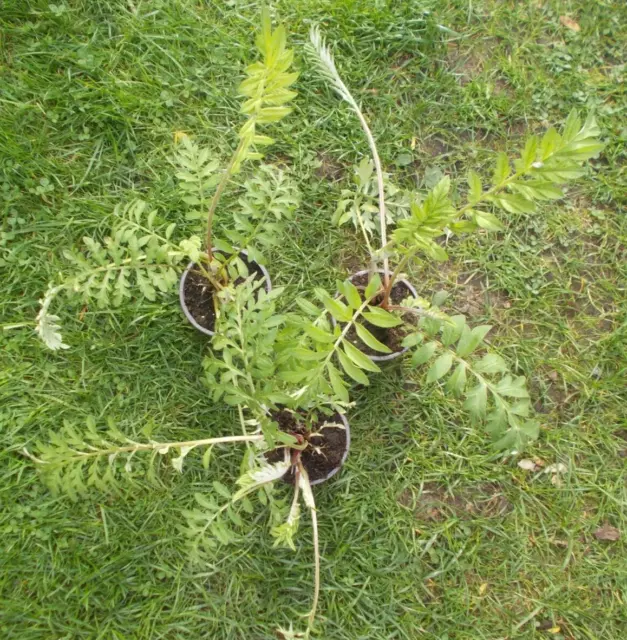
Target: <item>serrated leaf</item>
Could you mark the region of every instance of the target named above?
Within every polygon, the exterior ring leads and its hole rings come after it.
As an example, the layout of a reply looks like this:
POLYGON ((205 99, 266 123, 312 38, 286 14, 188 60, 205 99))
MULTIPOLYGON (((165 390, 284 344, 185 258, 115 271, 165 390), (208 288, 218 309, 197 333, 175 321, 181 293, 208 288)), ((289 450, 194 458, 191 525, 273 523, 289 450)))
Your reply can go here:
POLYGON ((499 231, 504 229, 504 227, 497 217, 493 214, 485 211, 476 210, 472 213, 474 214, 474 219, 479 227, 491 231, 499 231))
POLYGON ((435 382, 447 374, 451 368, 453 363, 453 354, 450 352, 445 352, 435 360, 429 369, 426 381, 429 383, 435 382))
POLYGON ((460 337, 463 330, 466 325, 466 321, 464 315, 456 315, 449 318, 449 322, 445 323, 442 330, 441 341, 444 346, 448 346, 457 341, 460 337))
POLYGON ((361 384, 365 385, 369 385, 368 377, 351 361, 349 357, 344 354, 341 350, 337 351, 338 358, 343 369, 352 379, 361 384))
POLYGON ((308 324, 304 328, 305 333, 317 342, 326 343, 333 343, 335 339, 334 335, 312 324, 308 324))
POLYGON ((417 332, 415 332, 404 337, 401 344, 404 347, 410 348, 418 345, 422 343, 424 339, 424 334, 417 332))
POLYGON ((497 186, 501 184, 509 177, 511 169, 510 170, 509 159, 505 153, 502 152, 497 155, 497 159, 495 169, 493 174, 492 181, 493 186, 497 186))
POLYGON ((349 322, 352 318, 352 313, 346 305, 338 300, 326 296, 322 301, 328 312, 339 322, 349 322))
POLYGON ((529 394, 526 388, 526 380, 524 376, 513 377, 509 375, 507 375, 495 385, 495 390, 502 395, 517 398, 528 398, 529 394))
POLYGON ((472 366, 477 372, 489 374, 498 373, 507 371, 507 365, 504 359, 500 355, 489 353, 472 366))
POLYGON ((227 499, 231 499, 231 492, 225 485, 215 479, 212 483, 214 489, 218 494, 227 499))
POLYGON ((535 204, 531 201, 519 194, 502 194, 495 196, 491 196, 490 199, 493 203, 511 213, 533 213, 535 210, 535 204))
POLYGON ((385 353, 391 353, 391 349, 387 346, 378 340, 371 332, 362 325, 358 323, 355 323, 355 326, 358 337, 362 340, 363 343, 372 349, 385 353))
POLYGON ((466 399, 463 406, 467 409, 473 418, 478 419, 483 418, 485 415, 487 407, 487 388, 485 383, 481 381, 478 385, 468 391, 466 395, 466 399))
POLYGON ((470 204, 474 204, 480 200, 482 196, 483 191, 481 179, 477 173, 471 170, 468 174, 468 183, 469 189, 468 200, 470 204))
POLYGON ((295 301, 299 307, 304 313, 313 317, 316 317, 320 315, 320 311, 313 303, 303 298, 299 297, 295 299, 295 301))
POLYGON ((536 160, 538 147, 538 140, 537 136, 532 136, 526 140, 524 149, 521 155, 521 161, 523 170, 528 170, 536 160))
POLYGON ((351 343, 345 339, 342 344, 342 345, 346 354, 352 361, 357 366, 362 369, 373 372, 380 372, 380 368, 366 355, 351 343))
POLYGON ((379 307, 373 307, 368 307, 369 311, 362 314, 364 319, 375 326, 383 328, 391 328, 403 324, 402 319, 379 307))
POLYGON ((467 377, 465 363, 461 362, 457 366, 455 370, 446 383, 446 390, 459 397, 463 394, 466 385, 467 377))
POLYGON ((479 346, 492 327, 491 325, 481 325, 470 330, 467 326, 465 326, 457 346, 456 352, 458 356, 463 358, 473 353, 479 346))
POLYGON ((430 342, 425 344, 413 353, 412 357, 411 362, 413 366, 419 366, 427 362, 432 357, 436 350, 437 346, 437 342, 430 342))

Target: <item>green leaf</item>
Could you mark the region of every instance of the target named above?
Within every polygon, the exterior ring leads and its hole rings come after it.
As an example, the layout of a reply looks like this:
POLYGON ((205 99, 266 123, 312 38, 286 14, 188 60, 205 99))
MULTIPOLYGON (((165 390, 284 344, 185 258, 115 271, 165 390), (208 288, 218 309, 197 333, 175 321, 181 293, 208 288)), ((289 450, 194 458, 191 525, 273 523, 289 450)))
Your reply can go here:
POLYGON ((379 273, 375 273, 370 279, 366 288, 364 296, 366 300, 370 300, 380 291, 381 287, 381 281, 379 273))
POLYGON ((511 213, 531 213, 535 211, 535 204, 521 195, 517 194, 499 194, 501 195, 490 196, 489 201, 511 213))
POLYGON ((316 317, 320 315, 320 311, 313 303, 303 298, 299 297, 295 299, 296 303, 302 311, 306 314, 311 316, 316 317))
POLYGON ((353 283, 348 280, 344 284, 344 292, 346 299, 348 303, 352 309, 358 309, 362 302, 359 292, 353 283))
POLYGON ((207 470, 208 469, 211 456, 213 447, 209 446, 210 447, 207 447, 202 457, 202 465, 205 470, 207 470))
POLYGON ((380 372, 380 368, 366 355, 351 343, 345 339, 342 344, 342 345, 346 354, 352 361, 355 364, 360 368, 373 372, 380 372))
POLYGON ((474 204, 480 200, 482 196, 483 191, 481 179, 477 173, 471 170, 468 174, 468 183, 469 189, 468 200, 470 204, 474 204))
POLYGON ((531 420, 523 424, 510 427, 501 438, 492 444, 492 448, 496 450, 506 450, 520 452, 531 442, 537 439, 539 435, 539 422, 531 420))
POLYGON ((369 306, 369 312, 363 312, 364 319, 375 326, 385 328, 389 328, 401 325, 403 323, 402 319, 379 307, 375 307, 369 306))
POLYGON ((510 175, 510 170, 509 159, 505 153, 502 152, 497 155, 497 159, 495 168, 492 180, 492 184, 495 186, 501 185, 510 175))
POLYGON ((349 322, 352 318, 352 313, 348 307, 343 303, 336 299, 330 298, 328 295, 323 298, 322 302, 329 313, 339 322, 349 322))
POLYGON ((327 365, 327 369, 331 386, 335 393, 341 401, 348 403, 350 399, 346 386, 340 374, 333 364, 329 362, 327 365))
POLYGON ((478 385, 467 392, 466 397, 463 407, 468 410, 473 418, 478 419, 482 418, 485 416, 487 405, 487 388, 485 383, 481 381, 478 385))
POLYGON ((507 371, 507 365, 504 359, 500 355, 488 353, 480 360, 474 364, 473 368, 480 373, 493 374, 507 371))
POLYGON ((366 375, 351 361, 349 357, 344 354, 341 350, 338 350, 337 353, 340 363, 345 372, 353 379, 357 382, 364 385, 369 385, 369 381, 366 375))
POLYGON ((526 388, 526 380, 524 376, 513 377, 507 374, 496 386, 495 384, 495 389, 499 394, 510 397, 519 398, 528 398, 529 394, 526 388))
POLYGON ((355 326, 358 337, 362 340, 362 342, 372 349, 385 353, 391 353, 391 349, 387 346, 381 342, 367 329, 362 325, 358 323, 355 323, 355 326))
POLYGON ((425 344, 413 353, 411 362, 413 366, 418 366, 423 364, 427 362, 433 355, 437 347, 437 342, 430 342, 425 344))
POLYGON ((530 168, 535 161, 537 156, 538 144, 538 140, 537 136, 531 136, 526 142, 525 147, 521 155, 522 169, 526 171, 530 168))
POLYGON ((212 483, 214 489, 218 494, 227 499, 231 499, 231 491, 223 484, 216 480, 212 483))
POLYGON ((410 348, 418 345, 422 343, 424 339, 424 335, 420 332, 416 332, 405 336, 401 343, 403 347, 407 347, 410 348))
POLYGON ((304 326, 304 332, 317 342, 326 343, 333 343, 335 339, 334 335, 312 324, 304 326))
POLYGON ((446 389, 458 397, 462 395, 465 388, 467 379, 466 368, 466 364, 462 362, 457 365, 455 370, 446 383, 446 389))
POLYGON ((550 181, 546 180, 530 180, 524 181, 523 180, 510 183, 511 188, 519 193, 524 197, 528 199, 546 200, 559 199, 564 196, 562 189, 557 185, 550 181))
POLYGON ((563 140, 567 143, 574 139, 579 132, 581 125, 581 121, 579 117, 576 109, 572 109, 568 116, 563 128, 562 136, 563 140))
POLYGON ((472 213, 474 214, 474 219, 479 227, 491 231, 499 231, 504 229, 504 227, 497 217, 493 214, 485 211, 476 210, 472 213))
POLYGON ((247 245, 246 248, 248 254, 248 258, 249 258, 261 265, 266 265, 266 259, 262 252, 250 245, 247 245))
POLYGON ((431 366, 428 372, 426 381, 429 383, 435 382, 447 374, 451 368, 453 363, 453 354, 450 352, 445 352, 436 359, 431 366))
POLYGON ((460 337, 463 330, 466 325, 466 321, 464 315, 456 315, 449 318, 449 322, 445 323, 442 332, 441 341, 444 346, 448 346, 457 341, 460 337))
POLYGON ((467 326, 465 326, 460 339, 458 343, 456 351, 458 356, 463 358, 471 354, 476 350, 492 327, 489 325, 481 325, 470 330, 467 326))

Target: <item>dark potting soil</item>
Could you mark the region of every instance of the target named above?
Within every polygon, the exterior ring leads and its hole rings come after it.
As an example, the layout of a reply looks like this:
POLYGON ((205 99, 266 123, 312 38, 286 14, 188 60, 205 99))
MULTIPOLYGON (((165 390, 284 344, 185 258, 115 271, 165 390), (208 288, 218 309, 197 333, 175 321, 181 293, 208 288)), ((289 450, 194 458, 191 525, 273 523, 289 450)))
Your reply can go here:
MULTIPOLYGON (((322 417, 312 428, 311 433, 321 433, 312 437, 303 423, 299 422, 296 415, 286 410, 272 412, 271 416, 278 424, 280 430, 286 433, 297 434, 304 436, 312 446, 301 452, 301 460, 308 473, 311 482, 325 477, 334 469, 341 465, 342 458, 346 450, 347 442, 346 430, 339 414, 327 417, 322 417), (325 423, 343 425, 339 427, 328 426, 320 431, 320 427, 325 423), (317 447, 321 452, 316 451, 313 447, 317 447)), ((266 459, 272 464, 284 459, 284 449, 280 448, 266 453, 266 459)), ((282 479, 287 482, 293 484, 294 476, 292 469, 282 479)))
MULTIPOLYGON (((214 302, 214 295, 215 289, 211 283, 207 280, 200 270, 193 268, 197 266, 195 264, 186 276, 184 287, 184 296, 185 302, 189 311, 198 324, 209 331, 215 331, 215 326, 216 316, 214 302)), ((249 261, 243 253, 239 255, 248 268, 251 274, 255 275, 255 279, 261 279, 265 276, 257 263, 249 261)), ((234 284, 239 284, 244 281, 240 278, 234 284)))
MULTIPOLYGON (((411 333, 411 329, 407 325, 415 324, 415 318, 414 314, 409 313, 402 315, 406 324, 397 327, 387 328, 378 327, 363 320, 360 322, 367 329, 381 342, 390 348, 394 353, 402 351, 403 347, 401 343, 407 334, 411 333)), ((404 282, 397 281, 393 286, 390 295, 390 300, 394 305, 398 305, 406 298, 414 295, 404 282)), ((353 326, 349 330, 347 337, 350 342, 356 346, 359 350, 368 355, 377 355, 381 356, 386 354, 371 348, 362 342, 353 326)), ((350 280, 359 289, 363 291, 368 283, 368 274, 366 273, 354 277, 350 280)))

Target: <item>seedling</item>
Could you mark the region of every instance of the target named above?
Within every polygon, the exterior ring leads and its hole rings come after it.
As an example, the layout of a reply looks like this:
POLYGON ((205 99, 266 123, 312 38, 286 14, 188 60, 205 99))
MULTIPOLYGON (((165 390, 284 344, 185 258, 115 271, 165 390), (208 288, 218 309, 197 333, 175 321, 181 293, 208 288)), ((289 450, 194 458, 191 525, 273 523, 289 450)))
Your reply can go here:
POLYGON ((214 227, 218 205, 228 185, 246 162, 259 160, 263 157, 260 149, 273 143, 273 139, 263 133, 264 126, 281 121, 290 111, 289 104, 297 94, 290 89, 298 75, 290 71, 294 52, 286 47, 286 34, 282 25, 272 31, 269 13, 263 10, 260 31, 256 41, 260 59, 245 69, 246 79, 239 85, 239 94, 246 99, 241 108, 246 120, 238 132, 238 144, 225 169, 219 172, 220 161, 186 135, 180 137, 180 147, 174 159, 183 198, 192 209, 189 218, 206 218, 204 243, 198 235, 176 240, 177 224, 165 222, 154 208, 139 200, 115 208, 109 234, 103 240, 84 237, 85 250, 80 252, 68 250, 63 254, 72 265, 73 273, 50 285, 42 300, 36 326, 37 333, 49 348, 55 350, 68 348, 61 335, 60 318, 50 310, 54 299, 63 292, 79 297, 84 304, 96 303, 100 309, 120 306, 127 299, 137 295, 155 301, 158 292, 168 292, 176 286, 179 273, 187 261, 195 265, 193 271, 202 281, 194 290, 192 278, 187 279, 190 296, 206 294, 209 308, 207 323, 212 326, 219 311, 214 294, 248 276, 250 270, 263 277, 254 263, 264 261, 262 250, 277 241, 279 224, 290 216, 298 203, 298 192, 285 172, 272 167, 261 167, 244 185, 244 193, 231 215, 223 238, 215 238, 214 227))
MULTIPOLYGON (((446 261, 449 255, 437 239, 449 234, 460 234, 484 230, 490 232, 501 230, 503 226, 491 209, 499 209, 511 214, 532 214, 538 202, 563 198, 561 185, 584 174, 584 162, 598 155, 604 146, 599 140, 600 131, 592 115, 583 123, 574 111, 569 116, 560 135, 553 127, 541 138, 529 137, 519 158, 512 163, 504 153, 498 154, 492 178, 487 187, 476 172, 470 170, 465 204, 457 205, 451 200, 451 178, 445 177, 424 197, 418 193, 410 194, 409 216, 397 220, 392 232, 388 233, 390 211, 386 206, 386 181, 375 140, 364 114, 338 72, 331 51, 317 29, 312 27, 310 52, 317 68, 334 90, 356 114, 369 145, 376 178, 380 248, 374 250, 372 245, 373 225, 362 206, 341 204, 356 221, 370 253, 369 271, 361 281, 357 277, 338 285, 338 297, 334 298, 324 291, 318 294, 326 310, 341 329, 326 332, 317 319, 307 333, 313 342, 311 351, 326 351, 331 344, 345 373, 360 384, 369 384, 365 371, 378 372, 379 368, 367 355, 412 352, 412 365, 431 363, 426 382, 437 382, 449 375, 446 391, 466 398, 464 405, 475 419, 487 419, 487 427, 497 449, 518 450, 538 435, 539 425, 532 417, 525 377, 511 375, 503 358, 490 352, 475 360, 473 354, 486 347, 485 339, 491 326, 470 328, 463 315, 449 316, 441 311, 437 302, 410 293, 402 282, 403 272, 421 256, 437 261, 446 261), (401 344, 392 344, 395 337, 401 344)), ((326 364, 326 377, 340 395, 345 382, 337 376, 338 371, 326 364)), ((335 214, 340 224, 348 217, 335 214)), ((313 308, 312 317, 320 311, 313 308)))

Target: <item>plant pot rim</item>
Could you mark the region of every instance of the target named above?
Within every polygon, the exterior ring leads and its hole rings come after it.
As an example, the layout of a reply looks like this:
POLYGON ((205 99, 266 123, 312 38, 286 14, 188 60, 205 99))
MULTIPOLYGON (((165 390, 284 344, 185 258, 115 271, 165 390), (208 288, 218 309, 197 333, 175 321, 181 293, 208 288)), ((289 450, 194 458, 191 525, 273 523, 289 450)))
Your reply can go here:
MULTIPOLYGON (((186 319, 200 332, 208 336, 214 336, 215 332, 208 329, 200 325, 195 319, 189 310, 185 300, 185 283, 190 270, 198 263, 190 262, 182 274, 179 283, 179 302, 186 319)), ((241 250, 239 255, 244 255, 249 263, 254 263, 262 272, 265 279, 265 288, 268 293, 272 290, 270 276, 266 268, 257 262, 249 258, 247 250, 241 250)), ((219 252, 219 249, 213 248, 212 251, 219 252)))
MULTIPOLYGON (((409 347, 404 347, 402 350, 383 355, 375 355, 365 354, 373 361, 377 362, 388 361, 396 359, 408 352, 409 347)), ((413 296, 417 297, 418 294, 415 288, 408 280, 402 278, 396 280, 396 283, 403 283, 409 290, 413 296)), ((349 276, 349 280, 352 282, 354 278, 370 273, 369 269, 361 270, 349 276)), ((385 274, 384 273, 383 269, 376 270, 381 275, 385 274)))
POLYGON ((328 480, 338 473, 345 463, 350 449, 350 425, 344 414, 338 413, 340 419, 344 426, 346 435, 346 442, 345 449, 339 464, 329 472, 326 476, 310 482, 312 486, 320 484, 328 480))

